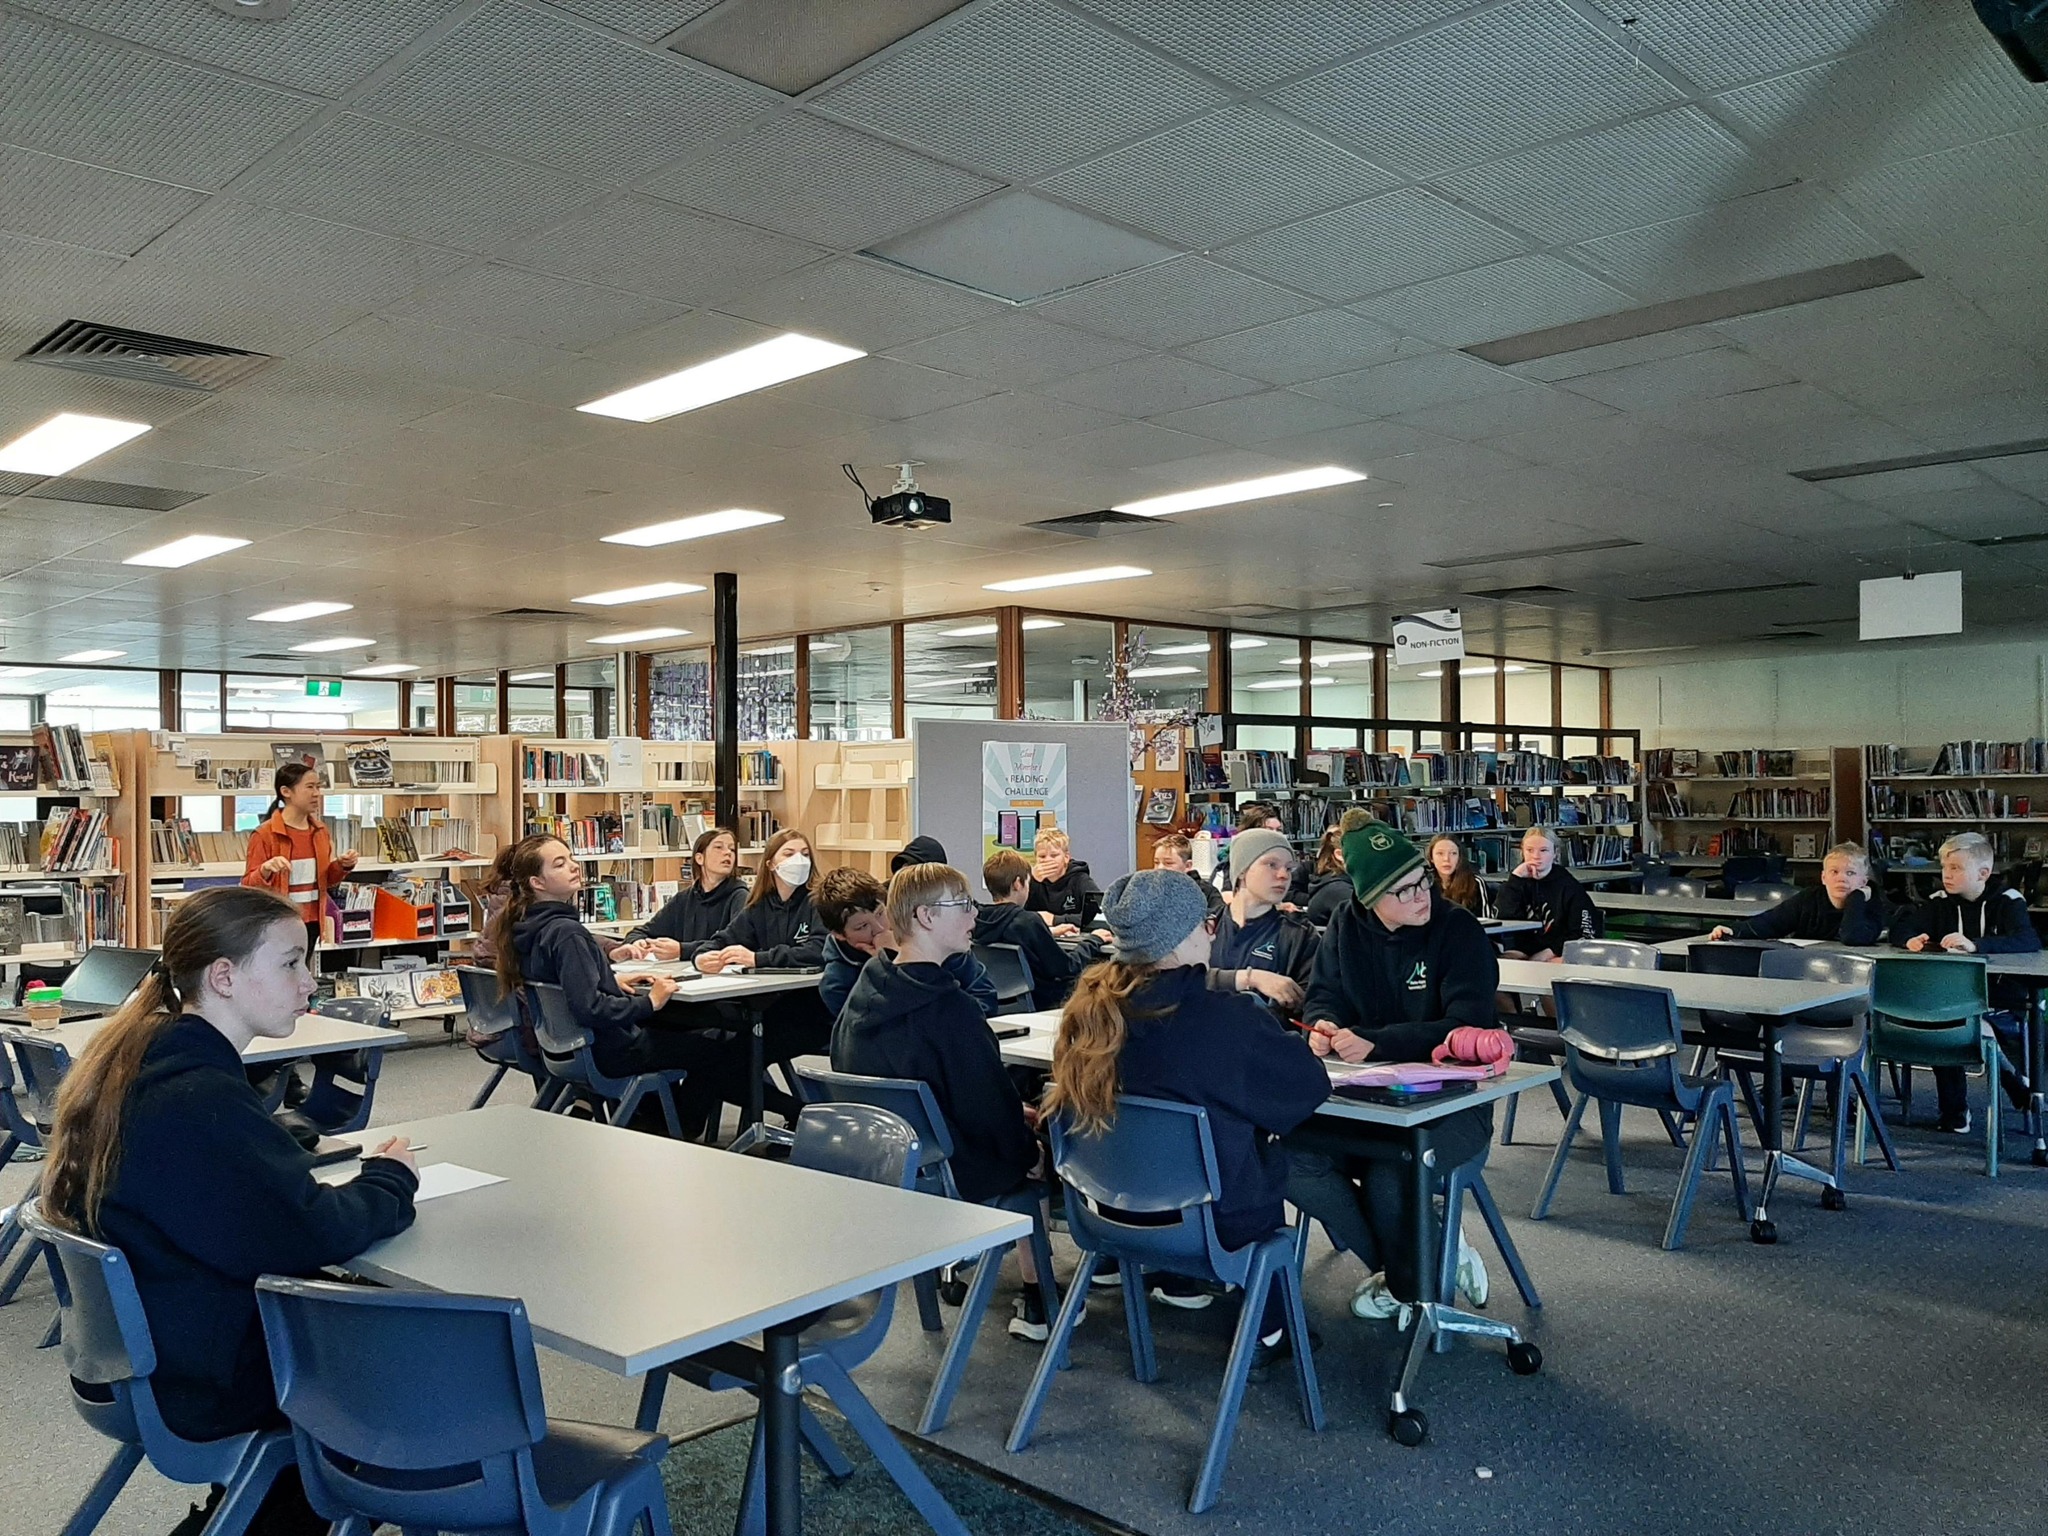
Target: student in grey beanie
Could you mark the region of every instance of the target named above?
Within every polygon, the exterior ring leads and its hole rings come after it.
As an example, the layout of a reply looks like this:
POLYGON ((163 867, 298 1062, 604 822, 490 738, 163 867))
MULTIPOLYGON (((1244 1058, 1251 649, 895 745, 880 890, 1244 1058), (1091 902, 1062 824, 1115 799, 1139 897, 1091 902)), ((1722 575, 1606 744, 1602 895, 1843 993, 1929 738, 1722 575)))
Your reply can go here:
POLYGON ((1229 841, 1228 852, 1230 871, 1233 885, 1240 883, 1246 870, 1261 857, 1276 849, 1292 851, 1292 845, 1288 837, 1279 832, 1264 828, 1255 828, 1235 833, 1229 841))
POLYGON ((1199 888, 1181 872, 1166 870, 1144 870, 1118 878, 1107 891, 1100 915, 1114 936, 1113 956, 1129 963, 1155 962, 1170 954, 1207 919, 1207 905, 1199 888))

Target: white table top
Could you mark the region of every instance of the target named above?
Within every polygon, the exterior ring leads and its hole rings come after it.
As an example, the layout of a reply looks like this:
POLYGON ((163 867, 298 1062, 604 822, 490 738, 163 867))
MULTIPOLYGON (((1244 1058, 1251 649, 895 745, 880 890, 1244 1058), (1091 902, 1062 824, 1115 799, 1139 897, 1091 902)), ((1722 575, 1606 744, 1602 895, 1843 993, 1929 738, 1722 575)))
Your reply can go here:
POLYGON ((801 975, 759 975, 749 971, 720 972, 714 975, 700 975, 688 961, 624 961, 614 966, 615 974, 623 981, 635 976, 663 975, 676 979, 680 983, 676 996, 691 1001, 719 1001, 818 987, 823 975, 817 972, 801 975))
POLYGON ((561 1352, 629 1377, 1028 1235, 1029 1217, 732 1154, 652 1135, 508 1105, 377 1128, 352 1138, 364 1142, 402 1135, 427 1146, 426 1158, 503 1176, 503 1182, 426 1202, 411 1229, 374 1246, 345 1267, 368 1278, 423 1289, 519 1297, 526 1305, 536 1337, 561 1352))
MULTIPOLYGON (((1801 947, 1816 947, 1869 956, 1916 959, 1951 958, 1977 958, 1985 961, 1990 974, 2048 982, 2048 950, 2014 953, 1995 953, 1972 956, 1912 952, 1889 945, 1841 945, 1830 942, 1789 939, 1776 942, 1801 947)), ((1693 944, 1710 942, 1702 936, 1695 935, 1660 942, 1655 946, 1663 953, 1684 956, 1693 944)))
MULTIPOLYGON (((314 1014, 299 1015, 291 1036, 254 1039, 242 1053, 243 1060, 253 1065, 298 1060, 317 1055, 362 1049, 381 1049, 406 1043, 402 1032, 314 1014)), ((26 1026, 6 1026, 0 1030, 38 1039, 55 1039, 76 1059, 106 1021, 102 1018, 66 1022, 49 1031, 35 1030, 26 1026)))
POLYGON ((1595 903, 1603 911, 1649 913, 1712 919, 1745 918, 1754 916, 1777 905, 1776 901, 1722 898, 1706 898, 1597 891, 1591 894, 1595 903))
POLYGON ((1592 965, 1505 960, 1500 962, 1500 990, 1525 995, 1547 995, 1557 980, 1580 980, 1644 985, 1670 990, 1679 1009, 1741 1013, 1784 1018, 1815 1008, 1864 997, 1866 989, 1852 985, 1699 974, 1683 971, 1644 971, 1592 965))
POLYGON ((1540 930, 1544 924, 1526 920, 1507 920, 1495 918, 1483 918, 1482 925, 1490 935, 1498 936, 1540 930))

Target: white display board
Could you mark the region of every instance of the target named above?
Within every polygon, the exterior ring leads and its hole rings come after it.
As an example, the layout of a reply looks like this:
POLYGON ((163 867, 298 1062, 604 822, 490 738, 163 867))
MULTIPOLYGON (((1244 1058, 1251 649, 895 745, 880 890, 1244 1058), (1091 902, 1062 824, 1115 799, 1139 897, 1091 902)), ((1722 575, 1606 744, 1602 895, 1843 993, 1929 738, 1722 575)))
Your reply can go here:
POLYGON ((981 898, 980 868, 996 839, 1013 831, 1026 846, 1039 826, 1057 825, 1068 833, 1075 859, 1085 861, 1101 887, 1134 867, 1136 804, 1130 764, 1130 729, 1118 723, 918 719, 911 726, 914 760, 912 816, 915 835, 938 838, 952 865, 966 873, 981 898))

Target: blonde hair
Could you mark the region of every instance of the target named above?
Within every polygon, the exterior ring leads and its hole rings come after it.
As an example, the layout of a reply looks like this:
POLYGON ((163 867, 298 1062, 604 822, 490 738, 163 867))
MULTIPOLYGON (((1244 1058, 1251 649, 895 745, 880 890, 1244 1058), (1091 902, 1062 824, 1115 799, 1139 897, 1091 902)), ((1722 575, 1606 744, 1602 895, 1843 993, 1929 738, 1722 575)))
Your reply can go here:
POLYGON ((1071 852, 1071 843, 1067 833, 1057 827, 1040 830, 1037 834, 1033 848, 1038 849, 1052 847, 1071 852))
POLYGON ((1852 840, 1839 843, 1829 848, 1823 860, 1839 857, 1848 859, 1857 866, 1867 875, 1870 871, 1870 858, 1867 850, 1859 843, 1852 840))
POLYGON ((1523 830, 1521 842, 1525 843, 1532 837, 1540 838, 1549 844, 1553 851, 1559 851, 1561 847, 1558 837, 1550 828, 1539 825, 1533 825, 1523 830))
POLYGON ((1962 856, 1987 866, 1995 863, 1995 851, 1990 841, 1981 834, 1972 832, 1957 834, 1947 839, 1939 847, 1938 858, 1945 859, 1952 855, 1962 856))
POLYGON ((890 878, 884 901, 884 911, 891 930, 900 940, 915 931, 915 914, 919 908, 931 906, 941 900, 971 900, 971 892, 965 877, 957 870, 945 864, 908 865, 890 878))
POLYGON ((1090 966, 1081 976, 1063 1009, 1056 1037, 1050 1080, 1041 1101, 1045 1115, 1064 1113, 1077 1131, 1090 1135, 1107 1129, 1114 1122, 1118 1084, 1118 1061, 1127 1036, 1129 998, 1159 973, 1155 965, 1112 958, 1090 966))

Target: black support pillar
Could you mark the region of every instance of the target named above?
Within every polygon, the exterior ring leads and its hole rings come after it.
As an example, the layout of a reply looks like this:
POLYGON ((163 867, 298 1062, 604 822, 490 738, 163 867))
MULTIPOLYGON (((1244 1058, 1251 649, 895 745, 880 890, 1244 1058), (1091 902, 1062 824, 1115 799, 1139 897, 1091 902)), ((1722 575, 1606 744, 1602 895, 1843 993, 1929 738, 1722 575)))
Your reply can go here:
POLYGON ((738 662, 737 574, 724 572, 714 574, 714 610, 712 704, 716 825, 737 828, 739 817, 738 662))

